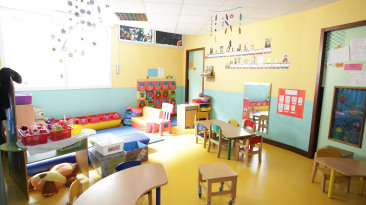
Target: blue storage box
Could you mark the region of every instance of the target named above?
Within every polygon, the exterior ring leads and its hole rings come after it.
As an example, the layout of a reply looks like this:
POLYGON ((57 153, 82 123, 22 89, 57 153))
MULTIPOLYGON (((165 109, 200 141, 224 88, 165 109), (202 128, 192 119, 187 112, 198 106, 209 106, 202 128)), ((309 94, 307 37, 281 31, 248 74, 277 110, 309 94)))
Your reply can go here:
POLYGON ((128 142, 124 144, 124 151, 128 152, 127 153, 126 157, 126 161, 137 160, 143 162, 148 160, 148 146, 138 141, 131 141, 133 142, 128 142))

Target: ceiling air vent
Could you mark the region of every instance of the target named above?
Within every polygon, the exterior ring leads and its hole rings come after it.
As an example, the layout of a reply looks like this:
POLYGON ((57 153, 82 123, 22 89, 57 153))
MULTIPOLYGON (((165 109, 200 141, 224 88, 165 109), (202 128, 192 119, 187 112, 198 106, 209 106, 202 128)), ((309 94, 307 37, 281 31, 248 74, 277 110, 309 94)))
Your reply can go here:
POLYGON ((145 13, 115 13, 118 18, 122 21, 147 21, 147 18, 145 13))

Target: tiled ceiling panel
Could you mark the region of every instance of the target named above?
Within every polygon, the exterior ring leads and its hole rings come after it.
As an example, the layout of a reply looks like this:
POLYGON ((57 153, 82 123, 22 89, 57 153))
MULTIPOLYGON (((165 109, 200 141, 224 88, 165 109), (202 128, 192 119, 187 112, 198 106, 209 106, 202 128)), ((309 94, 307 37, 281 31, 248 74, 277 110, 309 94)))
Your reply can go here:
MULTIPOLYGON (((335 2, 339 0, 110 0, 96 1, 94 2, 102 2, 103 8, 102 12, 104 21, 107 25, 116 24, 153 29, 168 32, 194 36, 209 33, 211 26, 218 31, 227 28, 221 24, 226 20, 226 14, 228 14, 228 23, 233 27, 258 22, 311 9, 335 2), (115 14, 115 12, 126 13, 146 13, 148 22, 130 21, 120 21, 115 14), (218 19, 211 22, 211 18, 215 19, 217 14, 218 19), (238 19, 242 13, 242 20, 238 19)), ((54 12, 61 13, 68 13, 67 2, 71 1, 78 4, 89 2, 90 0, 54 0, 0 0, 0 6, 5 7, 44 13, 54 12)))

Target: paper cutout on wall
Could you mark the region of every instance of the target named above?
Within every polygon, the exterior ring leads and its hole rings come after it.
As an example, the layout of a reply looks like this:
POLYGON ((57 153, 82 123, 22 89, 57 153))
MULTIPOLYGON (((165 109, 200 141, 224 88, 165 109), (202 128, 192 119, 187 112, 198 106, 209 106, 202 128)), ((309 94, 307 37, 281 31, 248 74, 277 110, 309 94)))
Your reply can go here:
POLYGON ((176 93, 175 90, 169 90, 169 98, 175 98, 176 97, 176 93))
POLYGON ((169 99, 167 98, 163 98, 161 99, 162 103, 169 103, 169 99))
POLYGON ((140 91, 145 91, 145 82, 137 82, 137 90, 140 91))
POLYGON ((154 108, 161 108, 162 104, 162 101, 159 99, 154 99, 154 108))
POLYGON ((149 107, 154 107, 154 100, 146 100, 146 106, 149 107))
POLYGON ((148 91, 152 91, 154 89, 153 82, 146 82, 145 87, 146 90, 148 91))
POLYGON ((151 77, 158 77, 158 69, 154 69, 150 68, 148 70, 148 76, 151 77))
POLYGON ((162 98, 168 98, 169 97, 169 93, 168 90, 164 90, 163 92, 162 90, 162 98))
POLYGON ((163 81, 161 87, 162 85, 161 89, 164 90, 168 90, 169 89, 168 82, 167 81, 163 81))
POLYGON ((154 90, 161 90, 161 86, 162 88, 161 84, 163 84, 159 81, 153 83, 154 85, 154 90))
POLYGON ((155 90, 154 93, 154 99, 160 99, 161 97, 161 91, 157 90, 155 90))
POLYGON ((169 81, 168 83, 170 91, 171 90, 176 89, 176 85, 175 81, 169 81))
POLYGON ((138 108, 142 108, 145 107, 146 103, 145 100, 138 100, 138 108))
POLYGON ((174 98, 169 98, 169 103, 173 104, 175 107, 176 103, 176 99, 174 98))
POLYGON ((152 100, 154 97, 154 91, 146 91, 146 99, 148 100, 152 100))
POLYGON ((280 88, 279 91, 278 96, 277 113, 280 114, 300 118, 302 119, 303 115, 304 104, 305 98, 305 90, 298 90, 286 89, 280 88))
POLYGON ((137 99, 140 100, 146 100, 146 95, 145 91, 138 91, 137 94, 137 99))

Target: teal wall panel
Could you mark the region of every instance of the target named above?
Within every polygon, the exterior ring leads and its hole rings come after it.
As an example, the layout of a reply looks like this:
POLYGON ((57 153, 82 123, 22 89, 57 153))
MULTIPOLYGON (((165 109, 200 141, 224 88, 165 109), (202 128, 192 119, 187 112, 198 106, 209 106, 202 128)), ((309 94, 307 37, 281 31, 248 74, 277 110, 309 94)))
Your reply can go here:
MULTIPOLYGON (((298 148, 307 152, 308 150, 310 135, 311 122, 313 105, 313 101, 305 101, 303 119, 283 115, 277 114, 277 97, 271 97, 270 101, 269 124, 269 129, 268 134, 261 133, 264 137, 285 144, 298 148)), ((230 119, 234 119, 241 123, 242 113, 243 93, 221 91, 205 89, 205 94, 212 96, 211 103, 212 101, 212 118, 227 121, 230 119)))
MULTIPOLYGON (((17 92, 17 94, 24 93, 32 94, 32 100, 35 107, 43 109, 47 117, 59 118, 63 118, 64 114, 68 117, 72 117, 79 116, 96 114, 108 112, 118 112, 124 115, 124 109, 126 106, 137 107, 137 87, 129 87, 127 88, 84 89, 60 90, 28 91, 17 92)), ((178 104, 183 102, 182 94, 185 89, 181 86, 177 86, 176 89, 177 94, 176 100, 178 104)))

